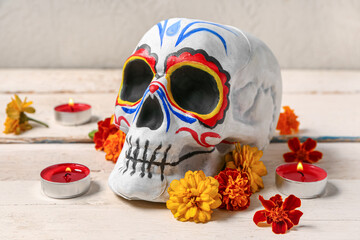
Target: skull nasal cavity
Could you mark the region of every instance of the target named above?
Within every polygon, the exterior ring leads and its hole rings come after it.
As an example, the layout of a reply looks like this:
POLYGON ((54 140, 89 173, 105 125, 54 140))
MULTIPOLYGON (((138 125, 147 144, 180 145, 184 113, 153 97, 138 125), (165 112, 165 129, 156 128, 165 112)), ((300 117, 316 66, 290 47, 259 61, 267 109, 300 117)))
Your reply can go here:
POLYGON ((155 96, 154 98, 148 97, 144 102, 137 120, 136 125, 138 127, 147 127, 151 129, 151 130, 155 130, 159 128, 161 126, 164 119, 163 113, 159 102, 157 98, 155 96))

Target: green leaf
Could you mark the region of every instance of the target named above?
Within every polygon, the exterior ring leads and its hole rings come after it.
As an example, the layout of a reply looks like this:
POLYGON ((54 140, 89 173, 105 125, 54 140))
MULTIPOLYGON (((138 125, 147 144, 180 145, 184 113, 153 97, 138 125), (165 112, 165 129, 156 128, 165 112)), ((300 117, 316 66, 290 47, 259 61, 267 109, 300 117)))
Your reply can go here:
POLYGON ((98 132, 98 130, 94 130, 90 132, 89 133, 88 135, 90 139, 93 139, 96 132, 98 132))

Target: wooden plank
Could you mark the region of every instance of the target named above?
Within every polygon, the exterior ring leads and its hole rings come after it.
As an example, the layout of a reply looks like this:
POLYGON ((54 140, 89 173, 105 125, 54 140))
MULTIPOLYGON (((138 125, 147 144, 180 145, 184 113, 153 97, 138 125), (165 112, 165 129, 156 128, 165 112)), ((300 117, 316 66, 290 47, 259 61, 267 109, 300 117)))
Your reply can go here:
MULTIPOLYGON (((32 100, 37 111, 32 117, 43 121, 49 124, 50 128, 45 128, 37 124, 33 124, 34 129, 17 136, 16 135, 0 133, 0 143, 43 143, 90 142, 87 134, 92 130, 97 128, 97 121, 109 116, 113 113, 116 94, 112 93, 92 94, 79 93, 75 94, 34 94, 28 95, 28 100, 32 100), (93 117, 91 122, 87 124, 75 127, 61 126, 55 122, 53 108, 57 105, 68 102, 69 97, 73 97, 75 101, 88 103, 92 105, 92 109, 93 117)), ((284 94, 282 104, 287 105, 294 109, 299 118, 300 124, 300 131, 298 136, 303 137, 312 137, 322 142, 333 141, 360 141, 360 124, 360 108, 357 106, 360 102, 360 94, 343 95, 335 94, 320 95, 298 94, 284 94)), ((4 123, 6 116, 5 111, 6 105, 10 100, 13 95, 7 94, 0 94, 0 109, 5 109, 0 112, 0 123, 4 123)), ((274 141, 277 142, 286 142, 288 138, 294 136, 280 136, 276 135, 274 141)), ((26 95, 19 95, 23 100, 26 95)))
MULTIPOLYGON (((0 212, 1 216, 0 221, 0 239, 66 239, 70 238, 108 239, 116 237, 123 239, 144 239, 159 238, 174 239, 193 238, 196 233, 196 239, 217 239, 222 238, 229 239, 236 235, 246 238, 279 238, 271 232, 270 227, 257 227, 252 221, 253 213, 263 208, 258 200, 259 193, 266 198, 278 193, 275 186, 274 173, 276 166, 283 163, 282 154, 288 151, 287 144, 270 144, 262 159, 266 164, 269 174, 264 177, 265 189, 251 197, 252 203, 248 209, 240 212, 229 212, 221 210, 214 210, 212 221, 206 224, 184 223, 175 220, 164 204, 139 201, 127 201, 115 195, 107 185, 107 177, 115 164, 104 159, 104 153, 95 151, 92 144, 22 144, 12 145, 0 144, 0 212), (77 198, 62 200, 48 198, 41 192, 39 176, 40 170, 51 164, 68 161, 81 163, 90 167, 92 176, 92 185, 89 192, 77 198)), ((360 183, 360 167, 358 158, 360 151, 360 143, 320 143, 317 148, 324 153, 324 158, 317 164, 327 170, 329 177, 326 193, 319 198, 303 200, 300 210, 304 212, 299 225, 282 237, 289 239, 355 239, 360 233, 358 226, 360 219, 360 210, 357 206, 360 192, 356 190, 360 183)))
MULTIPOLYGON (((1 132, 0 135, 0 143, 51 143, 56 142, 60 143, 77 142, 91 142, 88 136, 89 132, 97 128, 97 122, 113 114, 116 95, 112 93, 94 94, 38 94, 28 95, 28 99, 34 102, 33 106, 35 107, 36 113, 30 116, 48 124, 50 128, 46 128, 36 123, 32 123, 33 129, 29 131, 25 132, 20 135, 6 134, 3 133, 3 124, 5 121, 6 116, 5 111, 6 105, 13 95, 5 94, 0 95, 0 109, 4 109, 0 113, 1 132), (74 102, 82 102, 90 104, 92 107, 92 118, 90 123, 78 126, 63 126, 55 122, 54 115, 54 107, 67 102, 70 97, 74 98, 74 102)), ((26 95, 20 95, 21 99, 24 99, 26 95)))
MULTIPOLYGON (((63 162, 76 162, 87 165, 90 169, 94 179, 98 179, 101 174, 109 175, 114 166, 112 162, 106 161, 104 152, 96 151, 93 144, 0 144, 0 181, 38 180, 41 170, 50 165, 63 162)), ((341 179, 348 180, 355 179, 360 180, 360 163, 358 165, 360 153, 360 143, 319 143, 316 149, 323 153, 323 159, 316 164, 325 169, 328 173, 329 179, 341 179)), ((281 143, 276 144, 270 144, 264 152, 262 159, 266 165, 269 173, 264 180, 270 183, 275 179, 274 172, 277 166, 284 163, 283 154, 290 151, 287 144, 281 143)))
POLYGON ((44 94, 53 93, 100 93, 117 92, 120 85, 121 75, 122 70, 114 70, 80 69, 2 69, 0 72, 0 78, 2 83, 0 86, 0 92, 3 93, 46 93, 44 94))
MULTIPOLYGON (((92 93, 117 92, 120 85, 121 77, 121 69, 112 70, 106 69, 0 69, 0 76, 1 82, 0 89, 0 93, 92 93)), ((290 93, 326 94, 351 93, 360 93, 360 71, 354 71, 334 70, 330 71, 322 70, 298 70, 282 69, 283 87, 283 93, 290 93)))
MULTIPOLYGON (((173 218, 170 211, 165 209, 164 206, 151 205, 143 206, 138 203, 128 203, 127 209, 123 209, 116 205, 106 206, 60 206, 56 205, 50 206, 20 206, 16 208, 0 207, 1 216, 0 221, 2 228, 0 235, 4 239, 123 239, 195 239, 215 239, 231 239, 235 236, 240 236, 244 239, 332 239, 358 239, 360 232, 359 227, 359 220, 350 220, 344 221, 340 219, 332 220, 327 219, 321 220, 314 220, 307 216, 311 211, 304 211, 304 215, 297 226, 283 236, 278 236, 271 232, 271 227, 257 227, 252 220, 252 216, 255 210, 238 212, 230 212, 215 210, 212 221, 205 224, 196 224, 192 222, 179 222, 173 218)), ((312 212, 322 209, 313 208, 312 212)))
MULTIPOLYGON (((1 217, 0 222, 2 229, 0 236, 4 239, 112 239, 193 239, 195 234, 197 239, 230 239, 236 236, 246 239, 252 238, 265 239, 279 237, 272 233, 271 227, 258 227, 252 222, 252 217, 256 210, 261 210, 260 206, 253 209, 237 212, 229 212, 221 210, 215 210, 211 222, 204 224, 196 224, 192 222, 183 223, 175 220, 170 211, 166 209, 164 204, 154 204, 139 202, 131 202, 121 203, 126 200, 119 199, 119 205, 59 205, 55 204, 46 206, 42 205, 19 206, 15 207, 0 206, 1 217)), ((356 216, 359 212, 354 205, 350 206, 355 208, 348 211, 354 210, 353 215, 354 220, 347 220, 334 214, 338 213, 342 214, 345 211, 339 211, 337 206, 333 209, 317 206, 313 206, 308 208, 303 205, 300 209, 304 212, 299 224, 281 238, 290 239, 355 239, 360 233, 359 226, 359 217, 356 216), (336 213, 331 213, 334 209, 336 213)))
POLYGON ((360 93, 360 71, 329 70, 282 70, 283 86, 283 93, 295 93, 318 94, 349 94, 360 93))
MULTIPOLYGON (((283 94, 282 107, 287 105, 294 109, 300 123, 299 132, 296 136, 313 138, 321 142, 336 141, 360 141, 360 125, 356 123, 360 122, 360 109, 358 105, 360 102, 360 94, 345 95, 335 94, 320 95, 298 94, 283 94)), ((277 132, 274 141, 282 142, 294 136, 280 136, 277 132)))
MULTIPOLYGON (((46 196, 41 192, 40 180, 34 181, 27 180, 17 181, 0 181, 1 192, 0 206, 14 207, 19 206, 47 206, 55 205, 60 206, 64 205, 68 206, 77 205, 75 206, 88 205, 89 208, 99 206, 108 206, 113 205, 124 211, 138 211, 134 207, 139 206, 151 208, 158 209, 156 208, 166 209, 165 205, 158 203, 154 203, 142 201, 129 201, 115 195, 110 189, 107 184, 107 177, 103 173, 102 179, 92 180, 92 186, 88 193, 79 197, 71 199, 53 199, 46 196)), ((344 221, 355 220, 360 221, 360 211, 357 206, 360 195, 359 191, 354 191, 360 183, 360 180, 342 180, 330 179, 327 186, 326 193, 320 197, 315 199, 302 199, 302 207, 308 219, 321 221, 324 220, 334 221, 340 219, 344 221), (348 206, 344 212, 344 203, 348 206), (355 210, 359 214, 354 214, 355 210)), ((265 181, 265 188, 251 197, 251 204, 247 211, 242 214, 242 217, 250 219, 254 214, 253 210, 258 210, 262 207, 258 199, 259 194, 263 195, 266 199, 276 194, 284 195, 280 193, 276 188, 274 178, 271 181, 265 181)))

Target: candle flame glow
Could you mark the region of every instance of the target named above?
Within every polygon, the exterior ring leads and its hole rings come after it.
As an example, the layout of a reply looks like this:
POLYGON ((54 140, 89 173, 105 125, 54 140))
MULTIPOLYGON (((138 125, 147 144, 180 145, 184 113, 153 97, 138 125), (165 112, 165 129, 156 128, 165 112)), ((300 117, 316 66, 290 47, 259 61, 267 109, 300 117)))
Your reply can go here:
POLYGON ((69 103, 68 103, 70 107, 73 107, 74 105, 74 100, 71 98, 69 98, 69 103))
POLYGON ((69 167, 68 167, 64 170, 67 172, 71 172, 71 168, 69 167))
POLYGON ((303 172, 303 166, 301 162, 298 162, 297 169, 297 171, 302 172, 303 172))

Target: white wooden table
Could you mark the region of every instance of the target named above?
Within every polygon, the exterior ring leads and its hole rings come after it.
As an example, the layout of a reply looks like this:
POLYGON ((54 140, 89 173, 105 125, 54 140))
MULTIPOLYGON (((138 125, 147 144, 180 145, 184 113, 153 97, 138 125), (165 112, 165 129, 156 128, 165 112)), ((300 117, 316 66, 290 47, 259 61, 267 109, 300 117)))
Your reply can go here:
MULTIPOLYGON (((300 210, 304 213, 299 224, 286 234, 281 236, 273 234, 270 227, 257 227, 252 220, 254 213, 262 208, 256 193, 251 198, 251 204, 248 209, 240 212, 214 211, 212 221, 206 224, 184 223, 175 220, 164 204, 135 201, 128 201, 114 195, 107 185, 107 178, 113 167, 113 163, 105 160, 103 152, 97 152, 87 136, 88 132, 96 128, 97 121, 111 115, 120 82, 120 71, 110 70, 0 70, 0 120, 2 133, 6 105, 14 93, 18 93, 22 99, 26 96, 33 101, 37 112, 32 116, 49 124, 49 130, 33 123, 34 129, 17 136, 0 133, 0 239, 176 239, 250 239, 360 239, 360 72, 340 71, 283 71, 283 104, 295 109, 300 121, 300 137, 311 137, 318 140, 318 150, 323 152, 324 158, 317 164, 328 171, 328 183, 326 192, 322 197, 303 201, 300 210), (87 165, 91 170, 92 185, 88 193, 78 198, 63 200, 50 199, 41 192, 39 174, 42 169, 52 164, 62 162, 77 162, 87 165), (64 127, 55 123, 53 116, 53 107, 67 101, 70 96, 79 102, 86 102, 93 106, 93 118, 91 123, 76 127, 64 127)), ((276 137, 264 153, 263 159, 268 170, 268 175, 264 177, 265 189, 260 192, 266 199, 277 193, 274 174, 275 168, 283 162, 282 154, 289 151, 286 143, 287 137, 276 137)))

